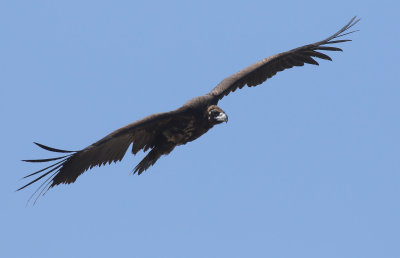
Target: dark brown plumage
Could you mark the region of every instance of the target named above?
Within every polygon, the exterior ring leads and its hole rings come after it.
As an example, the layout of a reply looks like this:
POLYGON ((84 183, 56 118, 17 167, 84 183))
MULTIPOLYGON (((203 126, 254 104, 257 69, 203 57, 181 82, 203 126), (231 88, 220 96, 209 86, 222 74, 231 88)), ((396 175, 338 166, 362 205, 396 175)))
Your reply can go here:
POLYGON ((314 58, 319 58, 327 60, 332 60, 329 56, 318 51, 343 51, 339 48, 325 45, 345 42, 351 40, 336 40, 340 37, 352 33, 346 31, 358 22, 354 17, 339 31, 325 40, 310 44, 266 58, 225 79, 206 95, 194 98, 187 102, 181 107, 173 111, 151 115, 140 120, 127 125, 111 133, 102 139, 79 151, 69 151, 52 148, 36 143, 39 147, 52 152, 65 153, 66 155, 57 158, 30 160, 23 160, 27 162, 44 162, 55 161, 55 163, 45 168, 24 177, 27 178, 36 175, 40 176, 18 189, 20 190, 43 178, 48 176, 34 194, 38 192, 38 197, 52 187, 61 184, 69 184, 75 182, 78 176, 92 167, 122 160, 128 148, 132 143, 132 153, 136 154, 141 150, 148 153, 142 161, 135 167, 133 172, 140 174, 151 166, 163 155, 167 155, 177 146, 185 144, 196 139, 205 133, 215 125, 223 122, 227 122, 228 118, 224 111, 217 106, 218 101, 231 92, 246 85, 250 87, 258 85, 275 75, 276 73, 295 66, 302 66, 306 63, 318 65, 314 58))

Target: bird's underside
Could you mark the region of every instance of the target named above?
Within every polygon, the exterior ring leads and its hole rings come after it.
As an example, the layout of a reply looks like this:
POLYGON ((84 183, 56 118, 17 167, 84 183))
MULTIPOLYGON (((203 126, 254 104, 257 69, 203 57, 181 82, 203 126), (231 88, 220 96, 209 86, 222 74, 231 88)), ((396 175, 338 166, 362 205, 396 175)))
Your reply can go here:
POLYGON ((54 185, 74 183, 78 176, 92 167, 122 160, 128 148, 132 145, 131 150, 134 155, 141 151, 148 152, 146 156, 134 169, 133 173, 140 174, 151 166, 163 155, 167 155, 177 146, 185 144, 196 139, 205 133, 215 125, 227 121, 228 117, 222 109, 217 106, 219 100, 230 93, 247 85, 249 87, 259 85, 279 72, 297 66, 302 66, 306 63, 318 65, 314 58, 329 60, 332 58, 319 51, 343 51, 339 48, 327 45, 351 41, 338 38, 351 33, 346 31, 359 21, 354 18, 339 31, 325 40, 302 46, 264 59, 240 71, 225 79, 206 95, 197 97, 187 102, 181 107, 173 111, 154 114, 127 125, 111 133, 102 139, 79 151, 69 151, 52 148, 38 143, 34 143, 44 149, 49 151, 63 154, 63 156, 54 158, 29 160, 23 160, 32 163, 55 162, 45 168, 24 177, 38 176, 34 179, 17 190, 20 190, 42 179, 42 183, 32 196, 36 194, 38 198, 54 185))

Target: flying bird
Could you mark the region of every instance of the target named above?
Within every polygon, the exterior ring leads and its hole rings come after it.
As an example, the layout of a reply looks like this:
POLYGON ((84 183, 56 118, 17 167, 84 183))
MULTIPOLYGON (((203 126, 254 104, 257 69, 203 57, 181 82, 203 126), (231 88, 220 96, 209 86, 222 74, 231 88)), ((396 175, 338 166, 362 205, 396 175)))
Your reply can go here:
POLYGON ((48 151, 64 154, 60 157, 44 159, 24 160, 23 161, 36 163, 55 162, 40 170, 26 176, 23 178, 38 177, 18 189, 18 191, 42 179, 42 183, 32 196, 38 194, 37 198, 45 193, 51 188, 60 184, 69 184, 75 182, 80 175, 91 168, 113 162, 121 161, 131 144, 131 150, 134 155, 140 151, 149 152, 138 164, 134 169, 133 173, 141 174, 151 166, 163 155, 168 155, 176 146, 183 145, 200 137, 217 124, 228 122, 228 116, 217 104, 225 96, 245 86, 251 87, 259 85, 279 72, 297 66, 302 66, 306 64, 318 65, 314 58, 332 60, 329 56, 319 51, 342 51, 342 49, 328 45, 346 42, 352 40, 338 38, 356 31, 347 32, 360 20, 354 17, 341 29, 331 36, 321 41, 306 45, 265 58, 234 74, 221 81, 218 85, 205 95, 196 97, 188 101, 178 109, 168 112, 152 114, 142 119, 127 125, 109 134, 98 141, 79 151, 70 151, 53 148, 37 143, 36 145, 48 151))

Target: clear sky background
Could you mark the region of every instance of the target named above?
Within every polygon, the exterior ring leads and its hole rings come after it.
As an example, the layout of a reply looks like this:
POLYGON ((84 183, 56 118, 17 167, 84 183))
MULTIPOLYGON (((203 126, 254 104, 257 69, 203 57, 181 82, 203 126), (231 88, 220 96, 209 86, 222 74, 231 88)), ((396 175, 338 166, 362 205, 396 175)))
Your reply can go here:
POLYGON ((0 187, 1 204, 0 257, 14 258, 51 257, 213 257, 400 258, 400 137, 399 16, 400 4, 395 1, 203 1, 1 1, 0 6, 0 68, 1 156, 2 161, 0 187), (362 30, 349 36, 353 41, 339 45, 345 52, 332 53, 333 62, 319 60, 320 67, 310 65, 282 72, 261 86, 235 91, 218 104, 229 114, 229 122, 216 127, 194 142, 179 147, 139 177, 129 174, 144 155, 127 155, 121 163, 93 169, 81 176, 75 184, 53 188, 34 207, 25 204, 37 185, 15 193, 26 181, 18 181, 22 177, 43 167, 38 164, 22 163, 21 159, 48 158, 54 155, 33 145, 35 141, 57 148, 74 150, 83 148, 122 126, 152 113, 175 109, 192 97, 205 94, 226 77, 262 58, 328 37, 348 22, 355 14, 363 19, 355 28, 362 30))

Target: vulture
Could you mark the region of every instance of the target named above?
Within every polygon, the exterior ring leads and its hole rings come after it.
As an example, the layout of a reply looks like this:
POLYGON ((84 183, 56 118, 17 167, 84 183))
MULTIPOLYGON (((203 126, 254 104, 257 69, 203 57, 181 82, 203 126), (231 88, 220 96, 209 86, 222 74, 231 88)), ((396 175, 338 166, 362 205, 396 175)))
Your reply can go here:
POLYGON ((346 25, 333 35, 321 41, 306 45, 265 58, 226 78, 207 94, 193 98, 174 111, 153 114, 125 126, 109 134, 98 141, 79 151, 71 151, 53 148, 34 142, 37 146, 50 152, 63 153, 60 157, 44 159, 22 160, 26 162, 40 163, 53 162, 52 164, 23 178, 37 177, 16 190, 23 189, 38 181, 43 181, 37 190, 33 193, 32 197, 37 193, 37 198, 46 193, 51 188, 60 184, 69 184, 75 182, 80 175, 91 168, 113 162, 121 161, 130 146, 132 154, 136 155, 139 151, 148 152, 146 156, 138 163, 133 172, 139 175, 155 164, 159 158, 172 152, 176 146, 183 145, 200 137, 214 126, 228 121, 228 116, 217 104, 225 96, 245 86, 251 87, 259 85, 279 72, 294 67, 306 64, 319 65, 315 58, 333 60, 321 51, 342 51, 342 49, 329 45, 350 41, 352 40, 338 38, 354 32, 348 30, 360 20, 353 17, 346 25))

